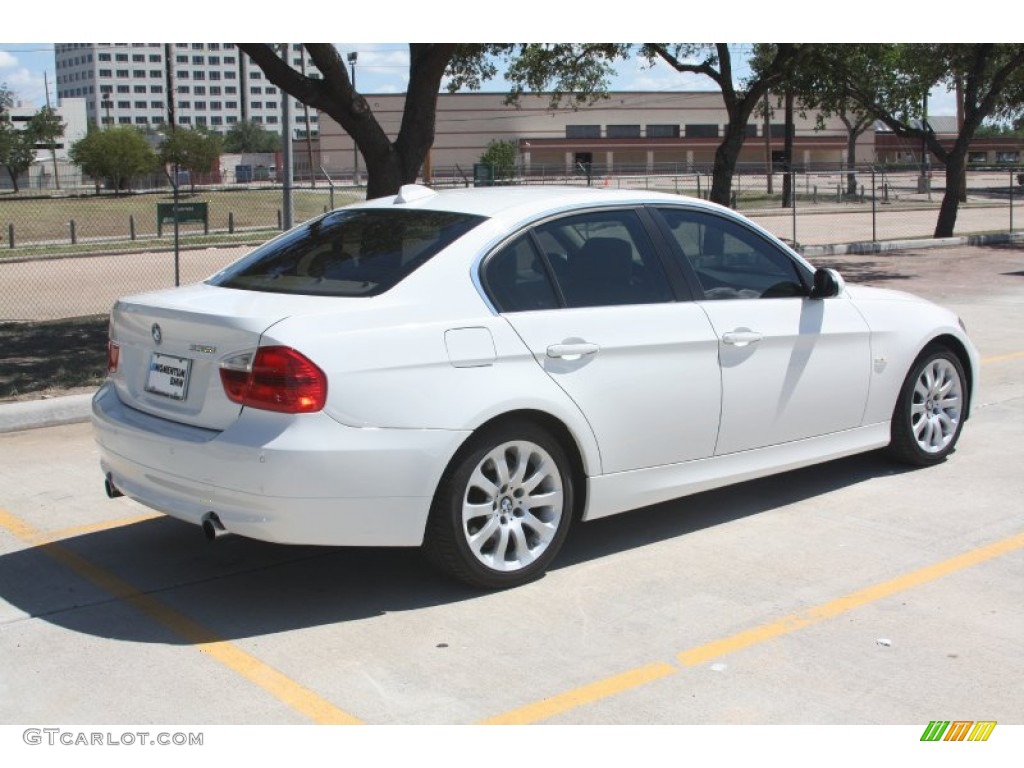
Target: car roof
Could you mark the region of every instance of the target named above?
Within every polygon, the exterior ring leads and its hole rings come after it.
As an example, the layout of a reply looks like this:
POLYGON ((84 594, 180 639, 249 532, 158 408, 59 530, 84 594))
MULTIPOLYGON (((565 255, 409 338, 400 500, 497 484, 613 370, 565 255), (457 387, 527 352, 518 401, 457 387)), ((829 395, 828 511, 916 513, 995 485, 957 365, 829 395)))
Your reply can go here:
POLYGON ((720 206, 694 198, 645 190, 612 189, 588 187, 554 186, 503 186, 442 190, 438 191, 421 185, 405 185, 397 195, 379 198, 352 206, 362 208, 400 208, 424 210, 439 210, 477 215, 500 220, 510 224, 568 210, 606 205, 684 203, 709 209, 723 210, 720 206))

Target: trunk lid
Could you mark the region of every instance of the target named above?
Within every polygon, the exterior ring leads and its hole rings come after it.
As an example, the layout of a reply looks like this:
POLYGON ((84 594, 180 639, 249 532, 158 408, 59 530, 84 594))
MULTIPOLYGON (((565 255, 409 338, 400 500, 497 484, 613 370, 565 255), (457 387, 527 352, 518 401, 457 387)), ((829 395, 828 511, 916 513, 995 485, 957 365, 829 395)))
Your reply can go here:
POLYGON ((302 310, 321 308, 322 298, 226 289, 200 284, 183 288, 123 298, 116 303, 111 316, 111 338, 119 347, 118 368, 112 378, 120 398, 126 404, 141 411, 178 422, 222 431, 238 418, 243 407, 227 398, 220 378, 220 360, 257 347, 264 332, 276 323, 302 310))

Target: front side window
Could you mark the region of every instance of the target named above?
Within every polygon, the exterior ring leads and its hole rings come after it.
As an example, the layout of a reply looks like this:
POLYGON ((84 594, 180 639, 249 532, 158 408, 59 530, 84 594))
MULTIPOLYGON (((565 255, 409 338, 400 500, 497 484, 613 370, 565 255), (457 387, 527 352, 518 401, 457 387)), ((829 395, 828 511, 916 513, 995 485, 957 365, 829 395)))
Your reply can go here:
POLYGON ((706 300, 781 298, 807 295, 807 290, 794 260, 755 232, 722 216, 701 211, 680 209, 659 209, 679 249, 684 269, 694 272, 706 300))
POLYGON ((329 213, 266 244, 209 280, 209 284, 230 288, 278 293, 354 297, 377 295, 391 288, 443 249, 484 221, 484 217, 440 211, 376 209, 350 209, 329 213))

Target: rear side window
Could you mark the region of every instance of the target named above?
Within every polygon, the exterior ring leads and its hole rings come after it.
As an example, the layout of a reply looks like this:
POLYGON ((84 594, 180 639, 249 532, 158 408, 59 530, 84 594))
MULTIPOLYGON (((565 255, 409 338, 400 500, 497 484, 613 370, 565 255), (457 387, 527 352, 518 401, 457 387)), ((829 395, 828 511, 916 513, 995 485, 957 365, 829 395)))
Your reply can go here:
POLYGON ((264 245, 209 280, 210 284, 229 288, 280 293, 353 297, 377 295, 390 289, 439 252, 483 221, 484 217, 440 211, 374 209, 351 209, 332 212, 264 245))
POLYGON ((569 308, 671 302, 673 296, 660 262, 636 212, 631 210, 610 210, 560 218, 536 227, 534 233, 539 244, 569 308))

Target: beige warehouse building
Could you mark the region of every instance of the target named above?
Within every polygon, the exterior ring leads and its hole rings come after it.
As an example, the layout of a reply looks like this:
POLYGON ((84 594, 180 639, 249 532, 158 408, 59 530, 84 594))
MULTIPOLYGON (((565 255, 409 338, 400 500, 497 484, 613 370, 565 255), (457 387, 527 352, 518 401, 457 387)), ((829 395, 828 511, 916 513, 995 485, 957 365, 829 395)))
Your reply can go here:
MULTIPOLYGON (((521 170, 529 175, 567 174, 589 164, 597 173, 683 172, 710 168, 728 120, 721 96, 716 92, 616 92, 588 107, 552 109, 546 95, 525 95, 517 106, 507 105, 503 93, 464 93, 439 95, 435 142, 428 161, 427 174, 449 175, 459 171, 471 177, 473 167, 492 140, 513 141, 518 147, 521 170)), ((845 167, 847 132, 839 119, 826 120, 823 129, 817 129, 817 114, 809 113, 795 117, 794 161, 795 165, 845 167)), ((779 162, 783 147, 784 127, 781 108, 775 108, 766 130, 763 116, 752 116, 739 163, 764 168, 769 155, 779 162)), ((320 115, 320 162, 331 174, 350 175, 353 168, 353 140, 327 115, 320 115)), ((402 93, 365 96, 378 120, 390 137, 398 134, 404 101, 402 93)), ((874 131, 869 129, 857 141, 857 162, 872 162, 875 157, 874 131)))

